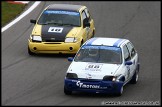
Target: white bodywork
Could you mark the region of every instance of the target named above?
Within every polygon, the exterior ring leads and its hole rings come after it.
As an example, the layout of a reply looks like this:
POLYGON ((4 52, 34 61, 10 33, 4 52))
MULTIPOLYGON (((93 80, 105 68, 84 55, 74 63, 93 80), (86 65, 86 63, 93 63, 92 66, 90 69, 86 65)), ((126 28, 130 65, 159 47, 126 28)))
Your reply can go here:
POLYGON ((116 65, 118 64, 110 64, 96 63, 78 62, 73 62, 69 68, 67 72, 70 73, 76 73, 78 76, 78 78, 82 78, 95 79, 104 79, 102 78, 106 75, 111 75, 111 76, 115 75, 116 71, 122 67, 119 66, 121 66, 120 64, 116 65))
POLYGON ((98 45, 113 46, 120 47, 122 51, 122 64, 115 64, 101 63, 83 62, 77 62, 73 61, 69 67, 67 71, 67 73, 76 73, 78 77, 78 78, 95 79, 103 79, 103 77, 107 75, 108 76, 122 76, 120 75, 124 76, 125 80, 125 84, 131 79, 135 72, 137 66, 138 60, 138 55, 136 51, 136 53, 132 58, 130 61, 133 63, 130 65, 126 65, 125 62, 124 55, 123 46, 129 42, 131 42, 130 41, 126 39, 112 38, 94 38, 92 39, 91 39, 82 45, 98 45))

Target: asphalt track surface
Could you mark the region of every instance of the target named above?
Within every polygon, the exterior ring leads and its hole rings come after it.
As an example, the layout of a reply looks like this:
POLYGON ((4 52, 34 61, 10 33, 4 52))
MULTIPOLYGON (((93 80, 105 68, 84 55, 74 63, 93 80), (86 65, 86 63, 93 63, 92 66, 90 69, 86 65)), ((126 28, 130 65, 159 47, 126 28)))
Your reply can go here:
POLYGON ((82 2, 62 2, 55 1, 51 2, 43 2, 35 9, 31 13, 7 30, 2 33, 1 38, 2 45, 1 49, 2 55, 2 61, 1 74, 2 80, 1 84, 2 88, 1 95, 1 99, 2 105, 102 105, 103 102, 114 101, 139 101, 137 102, 145 101, 147 102, 152 101, 161 103, 161 78, 160 74, 161 68, 161 54, 160 47, 161 29, 160 2, 117 2, 104 1, 104 2, 95 1, 91 2, 90 1, 82 2), (70 64, 67 60, 68 55, 40 55, 32 56, 28 55, 27 49, 28 43, 28 39, 34 25, 29 22, 29 20, 37 18, 41 11, 48 5, 54 3, 68 3, 85 5, 88 7, 95 22, 96 32, 95 37, 116 37, 129 39, 133 43, 137 50, 139 54, 141 67, 140 66, 139 80, 137 84, 128 84, 124 87, 124 91, 122 96, 118 97, 111 95, 92 94, 78 93, 68 96, 64 94, 63 90, 65 73, 68 68, 70 64))

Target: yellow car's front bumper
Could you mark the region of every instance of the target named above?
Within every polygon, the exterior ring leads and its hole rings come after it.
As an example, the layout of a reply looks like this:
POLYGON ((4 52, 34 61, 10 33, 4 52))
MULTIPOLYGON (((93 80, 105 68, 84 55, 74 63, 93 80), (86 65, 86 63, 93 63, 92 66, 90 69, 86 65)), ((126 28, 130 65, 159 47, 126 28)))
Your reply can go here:
POLYGON ((50 53, 48 54, 52 53, 50 54, 54 53, 59 54, 59 53, 66 54, 75 54, 78 50, 80 48, 80 44, 82 43, 79 42, 73 43, 57 42, 58 43, 54 42, 50 42, 52 43, 46 42, 31 42, 29 39, 28 42, 29 50, 33 53, 50 53))

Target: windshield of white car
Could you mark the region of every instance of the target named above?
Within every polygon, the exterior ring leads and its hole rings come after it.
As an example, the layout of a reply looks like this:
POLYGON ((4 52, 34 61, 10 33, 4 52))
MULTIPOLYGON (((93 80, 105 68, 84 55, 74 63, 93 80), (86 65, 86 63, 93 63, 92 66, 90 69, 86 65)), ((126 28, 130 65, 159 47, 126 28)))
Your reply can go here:
POLYGON ((82 46, 78 53, 76 55, 74 59, 74 61, 79 62, 88 62, 103 63, 117 64, 121 64, 122 62, 121 49, 119 47, 103 46, 82 46))
POLYGON ((74 26, 79 27, 80 25, 80 16, 79 12, 64 11, 52 10, 47 10, 43 12, 38 21, 38 24, 43 25, 50 25, 48 24, 63 26, 74 26))

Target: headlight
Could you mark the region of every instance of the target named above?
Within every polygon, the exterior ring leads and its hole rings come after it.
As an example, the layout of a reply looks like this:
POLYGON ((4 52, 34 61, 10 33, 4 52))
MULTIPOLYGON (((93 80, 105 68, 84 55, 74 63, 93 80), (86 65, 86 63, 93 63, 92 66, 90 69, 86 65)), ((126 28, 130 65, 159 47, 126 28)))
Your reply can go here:
POLYGON ((120 75, 118 76, 109 76, 107 75, 103 77, 103 80, 106 81, 119 81, 120 79, 120 75))
POLYGON ((31 35, 30 37, 33 43, 34 42, 41 42, 42 40, 41 36, 39 36, 31 35))
POLYGON ((103 77, 103 80, 106 81, 112 81, 113 77, 114 76, 109 76, 107 75, 103 77))
POLYGON ((77 74, 75 73, 67 73, 66 76, 67 79, 74 79, 78 78, 77 74))
POLYGON ((77 38, 69 38, 71 37, 65 39, 66 44, 67 43, 72 43, 77 42, 77 38))
POLYGON ((112 81, 118 81, 117 77, 114 76, 112 79, 112 81))
POLYGON ((123 81, 124 83, 125 79, 124 76, 120 74, 121 75, 115 76, 112 78, 112 81, 118 81, 116 82, 120 81, 123 81))

